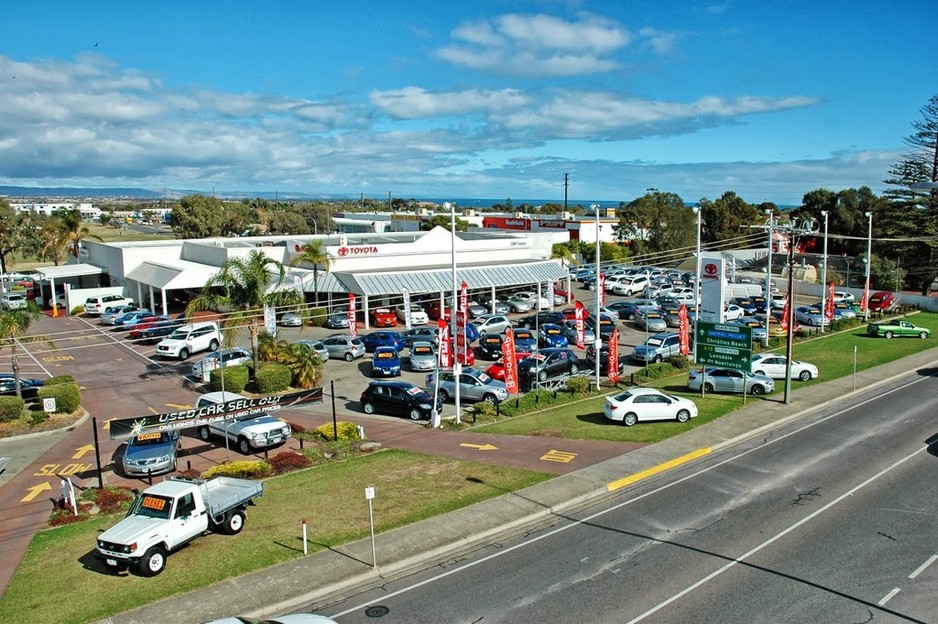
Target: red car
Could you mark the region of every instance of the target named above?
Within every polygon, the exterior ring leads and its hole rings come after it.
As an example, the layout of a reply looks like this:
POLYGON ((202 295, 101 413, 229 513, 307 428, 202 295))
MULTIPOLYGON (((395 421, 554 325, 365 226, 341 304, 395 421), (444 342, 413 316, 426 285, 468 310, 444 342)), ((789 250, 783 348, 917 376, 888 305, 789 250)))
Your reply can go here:
MULTIPOLYGON (((487 368, 485 372, 491 377, 497 380, 503 381, 505 380, 504 359, 499 359, 487 368)), ((516 353, 516 361, 520 362, 531 355, 531 353, 516 353)))
POLYGON ((576 299, 573 293, 563 289, 555 287, 553 291, 555 298, 563 298, 568 304, 576 299))
POLYGON ((132 339, 136 339, 141 338, 141 332, 153 326, 156 322, 168 320, 169 316, 159 316, 155 315, 153 316, 149 316, 142 319, 130 327, 129 337, 132 339))
POLYGON ((397 320, 395 312, 388 308, 378 308, 371 310, 370 314, 371 318, 371 325, 374 327, 393 327, 397 325, 397 320))
POLYGON ((881 292, 876 292, 869 296, 868 303, 868 308, 870 312, 880 312, 889 310, 898 305, 898 300, 892 292, 880 291, 881 292))

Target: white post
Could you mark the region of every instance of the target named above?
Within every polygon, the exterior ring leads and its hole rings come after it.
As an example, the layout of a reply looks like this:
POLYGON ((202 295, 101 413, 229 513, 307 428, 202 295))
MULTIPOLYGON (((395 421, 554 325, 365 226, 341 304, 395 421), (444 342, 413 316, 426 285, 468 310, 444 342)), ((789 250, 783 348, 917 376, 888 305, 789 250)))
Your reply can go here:
POLYGON ((824 333, 824 324, 823 319, 826 318, 826 312, 827 292, 826 281, 828 257, 828 228, 829 212, 825 210, 821 212, 824 218, 824 238, 823 245, 822 268, 821 278, 822 292, 821 312, 822 316, 822 320, 819 332, 824 333))
POLYGON ((868 235, 865 274, 865 284, 863 296, 867 297, 864 307, 864 321, 868 321, 869 317, 869 300, 870 278, 871 256, 872 226, 872 212, 870 211, 865 213, 868 219, 868 235))
MULTIPOLYGON (((696 306, 694 326, 696 328, 696 323, 699 319, 701 302, 700 301, 701 243, 701 207, 698 202, 692 209, 697 218, 696 229, 696 261, 695 265, 696 269, 695 282, 695 308, 696 306)), ((697 361, 697 341, 695 338, 693 346, 693 357, 695 364, 697 361)))
POLYGON ((774 216, 773 211, 770 209, 765 211, 769 217, 768 224, 768 249, 766 279, 766 310, 765 317, 766 335, 763 343, 764 347, 768 347, 770 322, 772 309, 772 270, 773 236, 774 216))
POLYGON ((451 317, 450 321, 451 327, 453 366, 455 413, 455 423, 460 424, 460 387, 461 365, 457 352, 457 309, 458 304, 456 250, 456 232, 455 203, 445 202, 443 206, 451 211, 451 234, 452 294, 451 317))
POLYGON ((307 522, 305 518, 302 521, 302 529, 303 551, 304 555, 308 555, 308 543, 307 526, 307 522))
POLYGON ((601 326, 600 322, 601 318, 602 284, 600 284, 600 265, 601 261, 600 250, 600 208, 599 204, 592 204, 590 207, 595 209, 596 244, 595 257, 595 280, 594 280, 596 296, 596 312, 594 326, 595 339, 594 344, 595 374, 596 388, 599 392, 601 382, 600 375, 601 343, 601 326))

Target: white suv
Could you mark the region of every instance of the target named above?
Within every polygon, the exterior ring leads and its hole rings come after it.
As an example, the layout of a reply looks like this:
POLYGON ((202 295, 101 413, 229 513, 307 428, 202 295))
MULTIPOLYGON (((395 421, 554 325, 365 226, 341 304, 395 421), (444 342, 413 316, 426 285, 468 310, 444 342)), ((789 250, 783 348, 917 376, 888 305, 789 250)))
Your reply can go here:
POLYGON ((135 304, 132 299, 119 294, 110 294, 96 297, 91 297, 86 300, 84 308, 86 314, 100 315, 109 307, 129 305, 135 304))
POLYGON ((12 310, 15 309, 23 309, 27 307, 27 297, 21 293, 15 292, 11 292, 7 293, 4 293, 0 299, 0 303, 4 308, 12 310))
MULTIPOLYGON (((291 434, 291 428, 289 424, 266 413, 260 414, 245 414, 244 416, 211 422, 198 428, 198 436, 204 441, 210 441, 212 436, 216 435, 236 443, 239 451, 245 455, 251 454, 255 449, 261 449, 283 443, 291 434)), ((213 392, 199 396, 195 405, 196 409, 210 405, 246 398, 241 395, 229 392, 213 392)))
POLYGON ((158 344, 155 351, 157 356, 177 358, 181 360, 187 359, 190 354, 202 351, 214 351, 218 349, 221 339, 217 322, 198 322, 180 326, 158 344))

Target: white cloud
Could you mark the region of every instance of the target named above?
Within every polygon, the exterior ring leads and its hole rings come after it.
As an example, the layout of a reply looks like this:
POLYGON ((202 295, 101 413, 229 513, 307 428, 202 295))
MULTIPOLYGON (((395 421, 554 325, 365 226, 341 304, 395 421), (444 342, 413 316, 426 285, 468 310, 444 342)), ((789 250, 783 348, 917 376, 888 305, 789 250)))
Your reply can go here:
POLYGON ((426 118, 470 114, 495 111, 523 106, 528 103, 528 98, 516 89, 489 90, 473 89, 462 91, 442 91, 435 92, 417 87, 408 87, 399 90, 371 92, 370 102, 392 117, 398 119, 426 118))

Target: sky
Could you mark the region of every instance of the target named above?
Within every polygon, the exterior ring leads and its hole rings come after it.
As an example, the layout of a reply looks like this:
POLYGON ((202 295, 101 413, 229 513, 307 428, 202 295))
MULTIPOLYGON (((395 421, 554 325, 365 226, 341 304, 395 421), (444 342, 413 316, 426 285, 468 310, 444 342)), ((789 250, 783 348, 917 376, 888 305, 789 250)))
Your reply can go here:
POLYGON ((924 104, 938 92, 938 4, 932 0, 880 0, 760 2, 438 0, 332 2, 212 0, 151 2, 48 0, 41 2, 5 2, 0 10, 0 186, 138 187, 155 191, 246 192, 380 198, 503 198, 563 201, 565 173, 569 201, 630 201, 652 188, 677 194, 689 202, 733 191, 746 201, 798 205, 809 190, 869 187, 881 194, 888 169, 906 153, 904 141, 924 104))

